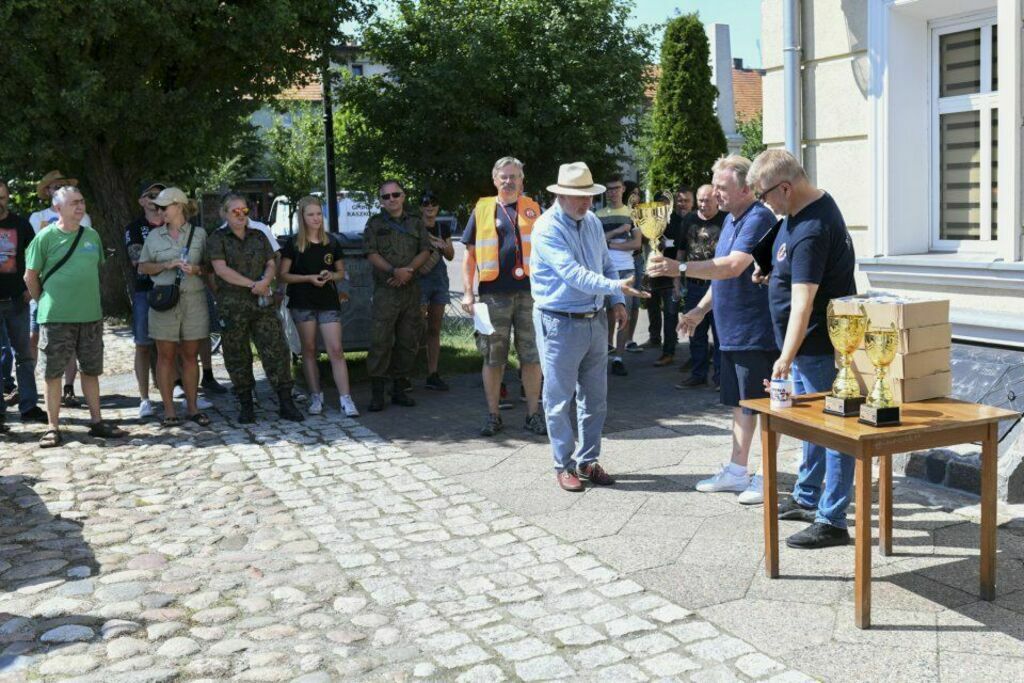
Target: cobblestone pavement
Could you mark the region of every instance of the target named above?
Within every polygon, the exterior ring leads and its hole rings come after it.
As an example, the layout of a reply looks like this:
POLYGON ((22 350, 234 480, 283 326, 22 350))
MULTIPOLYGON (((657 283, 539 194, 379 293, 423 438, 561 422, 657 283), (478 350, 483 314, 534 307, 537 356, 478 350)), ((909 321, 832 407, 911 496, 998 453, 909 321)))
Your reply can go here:
POLYGON ((130 443, 106 443, 74 435, 61 449, 40 452, 26 433, 0 454, 0 679, 147 681, 190 679, 261 681, 394 680, 744 680, 801 681, 807 678, 616 571, 581 549, 446 476, 358 423, 335 415, 296 426, 268 419, 252 429, 237 428, 224 416, 230 406, 221 400, 213 427, 160 430, 153 422, 134 426, 130 443))

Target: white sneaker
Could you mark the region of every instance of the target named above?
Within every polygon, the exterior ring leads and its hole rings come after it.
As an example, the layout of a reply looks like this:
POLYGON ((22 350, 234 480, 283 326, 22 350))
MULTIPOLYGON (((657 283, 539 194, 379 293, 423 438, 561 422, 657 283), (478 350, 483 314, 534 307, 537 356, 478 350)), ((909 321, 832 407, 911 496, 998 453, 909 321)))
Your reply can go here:
POLYGON ((197 408, 200 410, 205 410, 213 408, 214 404, 210 401, 202 396, 197 396, 197 408))
POLYGON ((185 391, 182 385, 175 385, 173 392, 173 399, 185 399, 185 391))
POLYGON ((350 395, 344 395, 340 397, 340 407, 347 417, 358 417, 360 414, 353 401, 350 395))
POLYGON ((311 415, 318 415, 322 413, 324 408, 323 401, 323 393, 312 393, 310 396, 310 403, 308 411, 311 415))
POLYGON ((152 403, 149 399, 144 399, 140 401, 138 412, 138 416, 140 419, 153 416, 155 413, 152 403))
POLYGON ((751 478, 749 486, 738 496, 738 503, 746 505, 754 505, 763 503, 763 481, 761 475, 756 475, 751 478))
POLYGON ((738 492, 745 491, 750 484, 750 475, 745 473, 743 474, 733 474, 731 470, 731 465, 728 463, 723 465, 719 472, 712 477, 698 482, 695 487, 698 492, 721 492, 725 491, 738 492))

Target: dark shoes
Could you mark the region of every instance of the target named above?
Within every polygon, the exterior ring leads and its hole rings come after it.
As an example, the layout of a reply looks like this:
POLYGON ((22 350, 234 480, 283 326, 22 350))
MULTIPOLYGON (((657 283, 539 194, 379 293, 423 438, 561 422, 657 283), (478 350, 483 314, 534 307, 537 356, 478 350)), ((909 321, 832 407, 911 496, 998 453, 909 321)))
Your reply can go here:
POLYGON ((128 436, 128 432, 118 427, 112 423, 104 420, 99 421, 91 424, 88 433, 91 436, 105 438, 120 438, 128 436))
POLYGON ((251 424, 256 422, 253 398, 252 392, 247 392, 244 394, 239 395, 239 414, 237 420, 239 424, 251 424))
POLYGON ((22 422, 47 423, 48 421, 48 414, 37 406, 34 406, 21 414, 21 418, 22 422))
POLYGON ((778 515, 779 519, 787 520, 802 521, 810 523, 814 523, 816 516, 816 509, 812 508, 806 508, 800 505, 792 495, 790 495, 780 502, 778 508, 778 515))
POLYGON ((492 413, 488 415, 484 426, 479 433, 483 436, 493 436, 502 431, 504 427, 502 419, 500 415, 492 413))
POLYGON ((679 370, 682 372, 691 371, 693 367, 693 363, 692 358, 688 358, 680 367, 679 370))
POLYGON ((611 362, 611 374, 618 376, 627 376, 628 372, 621 358, 614 358, 611 362))
POLYGON ((674 356, 667 354, 663 354, 652 364, 656 367, 664 367, 672 364, 674 360, 674 356))
POLYGON ((707 386, 707 380, 698 378, 691 376, 675 386, 679 389, 700 388, 707 386))
POLYGON ((581 480, 586 481, 599 486, 609 486, 614 484, 615 480, 596 462, 592 462, 577 468, 577 475, 581 480))
POLYGON ((372 412, 377 412, 382 411, 385 407, 387 398, 386 395, 386 379, 375 378, 371 380, 371 388, 372 394, 370 403, 368 409, 372 412))
POLYGON ((524 429, 538 435, 547 435, 546 422, 544 416, 539 412, 527 416, 525 420, 524 429))
POLYGON ((77 408, 81 406, 81 402, 75 395, 73 385, 64 385, 61 401, 62 406, 68 408, 77 408))
POLYGON ((584 486, 576 474, 568 470, 564 470, 556 473, 557 480, 560 487, 564 490, 572 492, 580 492, 584 491, 584 486))
POLYGON ((202 378, 201 387, 206 394, 217 394, 222 395, 227 393, 228 389, 218 382, 212 374, 202 378))
POLYGON ((425 384, 425 388, 429 390, 442 391, 449 391, 450 387, 436 372, 427 377, 425 384))
POLYGON ((499 403, 499 409, 511 409, 514 405, 512 400, 509 397, 508 390, 506 385, 503 381, 500 386, 499 403))
POLYGON ((850 537, 848 530, 839 528, 826 523, 815 522, 807 528, 787 538, 786 543, 788 547, 798 549, 816 549, 837 546, 849 545, 850 537))
POLYGON ((292 395, 291 388, 278 391, 279 414, 282 419, 295 422, 303 422, 305 417, 301 411, 299 411, 293 400, 292 395))
POLYGON ((406 393, 411 387, 411 382, 407 379, 396 379, 393 383, 391 402, 393 404, 405 407, 412 407, 416 405, 416 401, 406 393))

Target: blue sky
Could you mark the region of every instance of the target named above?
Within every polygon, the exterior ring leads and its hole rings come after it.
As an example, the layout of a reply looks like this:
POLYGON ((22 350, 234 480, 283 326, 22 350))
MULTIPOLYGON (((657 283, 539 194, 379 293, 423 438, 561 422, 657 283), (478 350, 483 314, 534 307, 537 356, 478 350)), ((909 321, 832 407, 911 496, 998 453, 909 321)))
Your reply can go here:
POLYGON ((733 57, 742 57, 746 66, 759 68, 761 64, 760 43, 760 0, 634 0, 635 5, 633 15, 635 24, 650 24, 659 23, 680 13, 698 12, 701 19, 706 25, 712 23, 725 23, 730 25, 731 44, 733 57))

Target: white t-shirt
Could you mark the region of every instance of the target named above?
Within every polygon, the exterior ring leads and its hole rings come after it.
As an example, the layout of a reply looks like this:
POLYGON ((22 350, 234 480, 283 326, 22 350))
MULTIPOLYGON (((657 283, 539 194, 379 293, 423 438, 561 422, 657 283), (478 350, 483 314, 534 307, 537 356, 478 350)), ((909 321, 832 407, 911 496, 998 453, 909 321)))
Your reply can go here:
MULTIPOLYGON (((29 221, 36 235, 44 228, 52 224, 58 222, 60 217, 58 212, 51 207, 46 209, 34 212, 30 215, 29 221)), ((87 227, 92 227, 91 219, 88 214, 85 214, 80 225, 87 227)))
MULTIPOLYGON (((270 230, 269 226, 261 222, 250 219, 248 223, 248 227, 258 230, 267 236, 272 248, 275 253, 281 250, 280 244, 270 230)), ((227 222, 223 222, 220 228, 227 228, 227 222)))

